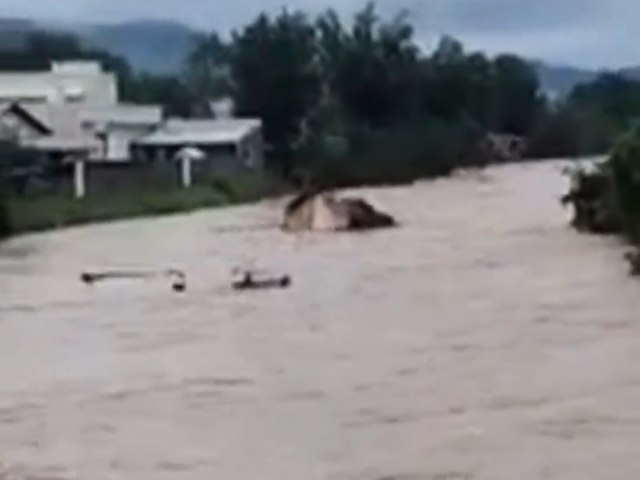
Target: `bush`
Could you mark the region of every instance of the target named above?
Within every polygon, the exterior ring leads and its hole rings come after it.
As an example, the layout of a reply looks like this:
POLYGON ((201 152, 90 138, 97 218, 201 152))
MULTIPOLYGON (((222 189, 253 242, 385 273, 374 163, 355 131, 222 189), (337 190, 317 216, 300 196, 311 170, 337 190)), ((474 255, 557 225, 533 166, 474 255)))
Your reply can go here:
POLYGON ((617 142, 607 162, 590 172, 577 169, 572 174, 572 189, 564 198, 565 203, 574 205, 575 215, 573 223, 576 228, 596 233, 623 233, 635 241, 640 240, 640 129, 635 128, 617 142))
POLYGON ((435 120, 421 124, 409 124, 393 127, 372 129, 364 128, 353 128, 345 133, 319 135, 310 139, 300 154, 304 172, 303 176, 316 187, 329 188, 368 184, 391 184, 406 183, 419 178, 426 178, 449 174, 455 167, 484 164, 478 148, 481 136, 472 126, 449 124, 435 120))
POLYGON ((619 204, 615 194, 614 182, 610 170, 605 165, 590 172, 579 167, 571 172, 572 180, 572 187, 569 193, 562 198, 565 205, 571 204, 574 209, 574 216, 572 224, 577 230, 593 233, 604 234, 619 233, 623 227, 619 204))
POLYGON ((622 207, 625 213, 630 214, 640 214, 640 128, 636 127, 620 139, 615 145, 608 164, 612 172, 622 207))
POLYGON ((9 197, 8 202, 12 220, 12 233, 35 231, 89 223, 135 217, 168 214, 224 205, 228 203, 221 193, 210 187, 194 187, 190 189, 178 189, 170 191, 143 191, 124 194, 117 194, 107 197, 89 197, 80 200, 64 195, 49 195, 37 197, 9 197))

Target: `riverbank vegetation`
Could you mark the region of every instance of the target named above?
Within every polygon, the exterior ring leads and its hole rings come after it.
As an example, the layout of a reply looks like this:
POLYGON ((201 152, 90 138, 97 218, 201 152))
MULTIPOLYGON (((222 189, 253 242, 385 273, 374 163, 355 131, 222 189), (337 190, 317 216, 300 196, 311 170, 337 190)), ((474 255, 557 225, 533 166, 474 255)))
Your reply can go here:
POLYGON ((219 176, 203 181, 199 181, 189 189, 184 189, 175 182, 132 184, 113 192, 90 195, 82 199, 76 199, 68 191, 60 190, 50 164, 42 159, 37 152, 20 149, 11 144, 0 144, 0 238, 15 234, 125 218, 168 214, 255 201, 267 197, 281 194, 289 189, 286 184, 268 175, 242 174, 219 176))
POLYGON ((634 248, 634 252, 628 253, 627 258, 631 264, 631 272, 635 275, 640 274, 640 128, 634 127, 618 140, 607 160, 590 171, 578 168, 572 171, 572 188, 563 200, 565 204, 571 204, 574 209, 573 225, 580 231, 602 234, 619 234, 626 238, 634 248))
POLYGON ((142 189, 117 192, 107 196, 89 196, 82 199, 76 199, 67 194, 43 194, 32 196, 6 194, 0 198, 0 238, 10 234, 23 233, 126 218, 161 215, 192 211, 205 208, 235 205, 239 203, 250 202, 281 193, 287 187, 252 176, 237 176, 232 178, 221 177, 206 184, 200 184, 188 189, 178 187, 166 189, 142 189))

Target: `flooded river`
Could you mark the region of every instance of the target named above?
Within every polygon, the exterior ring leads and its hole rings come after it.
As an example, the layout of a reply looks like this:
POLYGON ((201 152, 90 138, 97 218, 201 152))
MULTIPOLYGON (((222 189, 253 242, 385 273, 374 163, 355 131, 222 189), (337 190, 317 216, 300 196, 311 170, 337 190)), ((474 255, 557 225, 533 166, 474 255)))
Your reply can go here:
POLYGON ((506 166, 409 187, 365 190, 359 193, 400 219, 402 228, 369 234, 288 236, 272 228, 243 229, 234 227, 275 225, 279 218, 281 202, 159 219, 116 223, 23 237, 0 248, 0 479, 79 480, 310 480, 575 480, 598 479, 637 480, 640 474, 640 284, 627 276, 622 247, 615 239, 580 236, 569 229, 558 199, 567 185, 559 163, 506 166), (189 274, 189 291, 175 295, 164 280, 134 280, 85 286, 77 278, 84 269, 181 267, 189 274), (291 290, 237 294, 227 287, 231 270, 241 265, 290 273, 295 281, 291 290))

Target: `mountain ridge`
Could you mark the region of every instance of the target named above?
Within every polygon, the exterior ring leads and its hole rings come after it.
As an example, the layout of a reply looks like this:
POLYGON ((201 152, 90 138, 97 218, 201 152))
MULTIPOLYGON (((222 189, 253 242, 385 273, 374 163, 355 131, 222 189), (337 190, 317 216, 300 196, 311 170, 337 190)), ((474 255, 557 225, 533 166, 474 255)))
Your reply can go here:
MULTIPOLYGON (((184 66, 184 60, 193 47, 201 32, 177 21, 148 18, 140 18, 117 23, 55 24, 17 18, 0 18, 0 42, 4 45, 17 45, 28 32, 38 30, 65 31, 76 34, 89 46, 102 49, 126 59, 135 70, 148 73, 168 75, 178 73, 184 66)), ((539 76, 542 90, 552 98, 561 98, 569 94, 576 85, 592 81, 606 71, 563 65, 557 65, 541 60, 532 60, 531 63, 539 76)), ((640 66, 634 66, 617 71, 628 78, 640 81, 640 66)))

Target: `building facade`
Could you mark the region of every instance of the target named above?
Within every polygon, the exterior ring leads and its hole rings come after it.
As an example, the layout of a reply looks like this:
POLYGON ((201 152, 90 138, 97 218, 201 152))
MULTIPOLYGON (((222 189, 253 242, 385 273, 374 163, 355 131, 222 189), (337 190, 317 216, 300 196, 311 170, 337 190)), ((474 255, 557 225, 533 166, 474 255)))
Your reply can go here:
POLYGON ((261 170, 264 165, 264 150, 262 130, 262 122, 258 119, 225 118, 208 120, 184 119, 169 119, 161 124, 154 132, 133 142, 135 157, 145 161, 165 161, 170 160, 193 161, 198 169, 213 175, 231 174, 244 171, 261 170), (191 155, 184 156, 185 150, 191 151, 191 155))
MULTIPOLYGON (((97 62, 72 61, 68 62, 54 62, 48 72, 0 73, 0 140, 8 140, 44 153, 57 164, 71 166, 74 173, 75 194, 80 197, 85 194, 86 169, 105 167, 116 169, 132 167, 131 161, 143 165, 172 162, 181 165, 182 185, 191 186, 192 173, 201 178, 247 170, 257 170, 263 167, 262 121, 254 119, 220 118, 215 120, 171 119, 164 121, 161 107, 156 105, 137 105, 120 102, 116 77, 111 73, 105 72, 97 62)), ((225 103, 225 112, 233 108, 225 103)))
MULTIPOLYGON (((84 61, 53 62, 49 72, 18 72, 0 73, 0 111, 8 112, 8 117, 12 117, 14 105, 18 105, 36 118, 51 131, 50 135, 59 138, 57 144, 62 144, 65 137, 82 135, 92 149, 86 152, 89 159, 95 161, 128 161, 131 142, 153 131, 162 122, 162 108, 154 105, 133 105, 120 102, 117 87, 117 80, 114 74, 103 71, 99 63, 84 61), (98 148, 92 148, 97 142, 98 148)), ((51 141, 41 141, 42 149, 51 141)))

